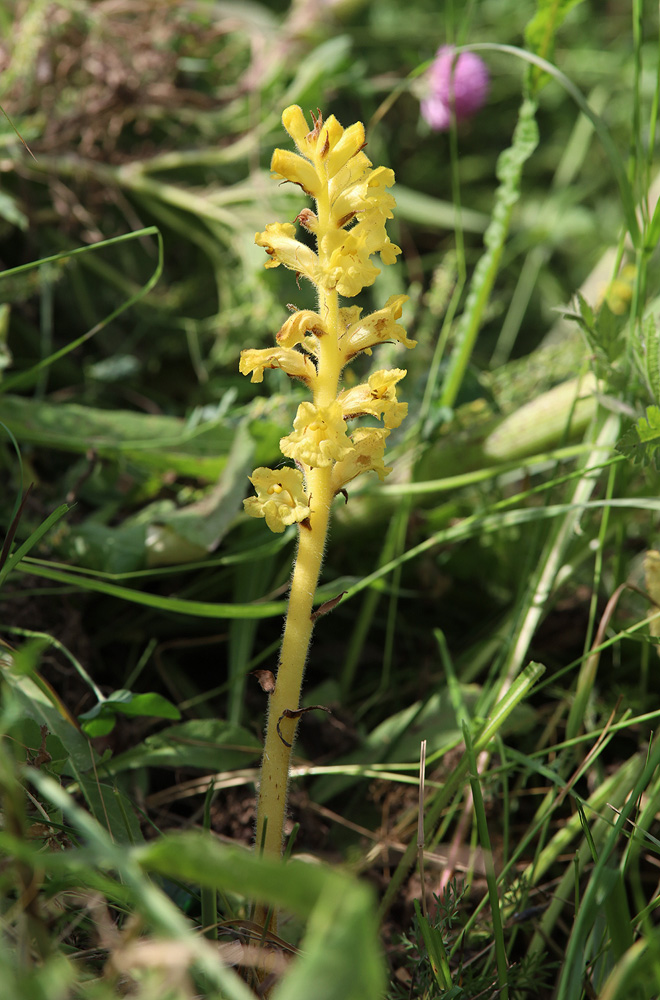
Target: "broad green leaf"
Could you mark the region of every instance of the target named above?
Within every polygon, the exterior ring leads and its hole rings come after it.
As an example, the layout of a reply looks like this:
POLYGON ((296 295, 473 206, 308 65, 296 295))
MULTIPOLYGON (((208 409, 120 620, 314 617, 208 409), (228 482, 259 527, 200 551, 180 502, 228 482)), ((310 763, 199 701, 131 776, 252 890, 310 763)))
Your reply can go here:
POLYGON ((84 732, 91 738, 109 734, 114 727, 117 714, 134 717, 142 716, 171 719, 180 719, 179 709, 161 695, 156 693, 147 693, 135 694, 129 691, 120 689, 116 691, 104 701, 98 703, 93 708, 79 716, 84 732))
POLYGON ((168 767, 192 767, 222 771, 245 766, 258 758, 262 750, 261 742, 250 732, 242 727, 216 719, 197 719, 167 728, 146 738, 142 743, 111 760, 106 768, 108 773, 115 774, 131 769, 151 766, 168 767))
POLYGON ((34 444, 59 450, 85 454, 91 448, 101 457, 127 460, 142 468, 174 472, 178 475, 214 482, 222 471, 234 437, 235 429, 217 423, 188 428, 185 421, 179 418, 120 410, 104 410, 72 403, 53 403, 37 399, 6 395, 0 398, 0 420, 9 426, 20 443, 34 444))
POLYGON ((0 673, 8 685, 16 703, 15 710, 26 718, 34 720, 39 727, 46 726, 48 733, 55 735, 67 751, 67 759, 58 764, 58 771, 76 777, 92 767, 95 757, 94 750, 71 717, 53 689, 37 674, 28 675, 16 673, 11 667, 4 662, 0 667, 0 673))
MULTIPOLYGON (((161 520, 150 524, 147 559, 148 565, 172 564, 181 548, 196 553, 198 557, 215 549, 242 508, 242 501, 249 485, 248 477, 254 466, 255 442, 248 429, 245 421, 233 433, 233 440, 225 467, 217 483, 201 501, 173 511, 161 520)), ((149 508, 139 516, 142 522, 149 517, 149 508)))
POLYGON ((134 853, 144 870, 229 892, 235 892, 294 912, 308 919, 307 931, 299 957, 273 994, 273 1000, 341 1000, 381 1000, 384 984, 373 898, 370 888, 338 870, 294 860, 286 863, 222 844, 202 832, 191 832, 164 837, 134 853))
POLYGON ((55 549, 58 559, 70 561, 77 567, 96 570, 115 575, 121 575, 145 568, 146 541, 148 529, 146 525, 128 522, 116 527, 104 525, 91 519, 78 525, 69 527, 59 535, 55 549))

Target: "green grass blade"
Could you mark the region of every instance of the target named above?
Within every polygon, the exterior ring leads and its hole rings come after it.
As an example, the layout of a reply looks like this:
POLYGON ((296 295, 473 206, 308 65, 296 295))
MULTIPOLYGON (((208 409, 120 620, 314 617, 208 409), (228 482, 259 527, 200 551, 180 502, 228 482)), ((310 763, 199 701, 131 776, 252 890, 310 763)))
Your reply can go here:
POLYGON ((498 972, 499 993, 503 1000, 509 1000, 508 966, 498 891, 492 856, 492 850, 480 781, 476 755, 467 724, 463 722, 463 733, 469 765, 469 779, 472 793, 479 840, 484 852, 489 901, 493 926, 494 945, 498 972))

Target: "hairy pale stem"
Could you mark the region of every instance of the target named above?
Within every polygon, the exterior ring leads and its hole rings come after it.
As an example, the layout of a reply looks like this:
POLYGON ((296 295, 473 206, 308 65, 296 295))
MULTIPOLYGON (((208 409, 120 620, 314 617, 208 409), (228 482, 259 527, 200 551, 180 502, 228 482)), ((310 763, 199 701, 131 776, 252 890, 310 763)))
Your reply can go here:
MULTIPOLYGON (((298 720, 285 717, 283 712, 298 710, 305 665, 313 627, 312 616, 313 602, 321 568, 334 492, 332 485, 332 467, 304 469, 311 510, 308 522, 300 525, 298 549, 292 578, 286 622, 274 692, 270 695, 268 718, 258 797, 256 844, 267 855, 281 856, 283 833, 286 810, 290 762, 298 720)), ((337 293, 319 289, 319 311, 325 321, 327 333, 321 340, 318 361, 318 376, 313 402, 318 406, 328 406, 336 399, 341 369, 341 358, 339 348, 339 306, 337 293)), ((317 203, 321 224, 328 213, 320 198, 317 203)), ((257 908, 256 921, 264 925, 266 917, 265 908, 257 908)))

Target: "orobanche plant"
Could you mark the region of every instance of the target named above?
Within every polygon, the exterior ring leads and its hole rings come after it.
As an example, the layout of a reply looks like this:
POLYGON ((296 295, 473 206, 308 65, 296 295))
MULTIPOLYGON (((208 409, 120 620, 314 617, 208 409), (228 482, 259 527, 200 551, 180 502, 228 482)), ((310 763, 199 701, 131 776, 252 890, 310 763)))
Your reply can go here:
POLYGON ((244 501, 247 514, 265 518, 269 528, 276 533, 297 522, 299 538, 279 665, 270 703, 257 810, 257 847, 274 856, 281 853, 291 751, 298 719, 301 684, 314 622, 313 603, 322 562, 332 502, 358 474, 374 470, 382 480, 390 470, 383 463, 387 436, 407 414, 407 403, 397 401, 396 387, 407 371, 398 369, 376 371, 365 383, 342 390, 341 373, 351 360, 382 342, 399 341, 409 349, 416 345, 398 322, 406 295, 392 295, 383 308, 363 318, 360 306, 340 306, 340 298, 353 298, 380 274, 371 257, 378 253, 383 264, 393 264, 401 250, 389 240, 385 226, 396 203, 387 189, 395 182, 392 169, 373 166, 363 151, 366 133, 361 122, 344 129, 333 115, 324 122, 320 111, 311 130, 300 107, 290 106, 282 114, 283 125, 296 144, 298 152, 275 149, 270 168, 276 176, 296 184, 317 203, 315 212, 305 207, 295 220, 316 239, 317 252, 296 239, 296 227, 290 223, 272 223, 254 239, 270 255, 265 267, 285 266, 314 284, 318 294, 318 310, 297 310, 277 332, 277 347, 242 351, 239 370, 261 383, 265 369, 280 369, 305 383, 313 398, 299 405, 291 433, 280 440, 281 452, 295 464, 277 469, 257 468, 250 478, 257 494, 244 501), (380 426, 352 426, 358 417, 376 418, 380 426))

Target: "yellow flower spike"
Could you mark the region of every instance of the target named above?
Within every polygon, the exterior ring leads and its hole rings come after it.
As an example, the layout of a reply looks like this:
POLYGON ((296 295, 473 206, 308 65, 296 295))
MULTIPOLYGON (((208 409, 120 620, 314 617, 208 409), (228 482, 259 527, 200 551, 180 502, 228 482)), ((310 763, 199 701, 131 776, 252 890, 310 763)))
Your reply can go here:
POLYGON ((375 471, 381 481, 392 471, 391 467, 384 466, 383 459, 386 440, 389 434, 388 430, 380 428, 359 428, 350 436, 354 447, 345 460, 335 463, 332 472, 332 484, 335 495, 351 481, 364 472, 375 471))
POLYGON ((316 376, 316 369, 312 361, 304 355, 297 351, 280 347, 259 350, 255 349, 247 349, 241 352, 239 364, 239 371, 245 375, 252 373, 251 382, 256 383, 263 382, 263 373, 265 369, 280 369, 286 372, 289 376, 303 380, 309 387, 313 387, 316 376))
POLYGON ((382 420, 386 429, 393 429, 399 426, 407 414, 408 404, 404 402, 398 402, 396 396, 396 384, 406 375, 406 369, 380 370, 370 376, 367 384, 361 384, 339 394, 338 401, 342 407, 344 418, 348 419, 364 415, 371 415, 382 420))
POLYGON ((244 506, 246 513, 253 517, 265 517, 267 526, 274 532, 279 533, 283 532, 286 526, 304 521, 310 514, 309 501, 304 489, 302 473, 298 469, 282 468, 276 471, 261 467, 256 469, 250 479, 257 492, 257 496, 244 499, 244 506))
POLYGON ((335 400, 329 407, 318 407, 308 402, 301 403, 294 421, 294 431, 280 440, 280 448, 283 454, 311 468, 326 468, 347 456, 351 450, 351 443, 347 435, 341 405, 335 400))
MULTIPOLYGON (((274 173, 295 183, 316 200, 313 207, 303 207, 295 221, 315 239, 317 253, 296 239, 296 228, 290 223, 269 225, 254 238, 269 256, 266 267, 284 266, 309 279, 317 287, 317 308, 297 311, 281 326, 274 349, 242 351, 240 369, 260 382, 266 368, 280 368, 308 383, 314 399, 299 404, 292 431, 280 440, 281 453, 295 460, 299 469, 256 470, 251 479, 258 493, 244 503, 248 514, 264 517, 274 532, 299 521, 298 545, 275 686, 270 696, 257 811, 257 843, 267 856, 281 854, 291 752, 295 737, 303 674, 315 619, 314 604, 333 502, 338 491, 362 472, 374 471, 382 480, 390 470, 384 464, 385 445, 391 428, 399 426, 408 404, 397 401, 396 385, 405 374, 403 369, 375 372, 365 384, 341 392, 341 371, 353 357, 389 340, 415 346, 399 323, 406 295, 392 295, 384 307, 364 318, 358 306, 342 306, 340 296, 351 298, 373 283, 379 271, 372 258, 379 253, 381 264, 392 263, 400 251, 390 240, 385 227, 396 203, 389 189, 395 181, 391 169, 374 167, 364 152, 365 128, 359 121, 345 129, 334 117, 313 116, 311 129, 300 107, 294 105, 283 110, 282 122, 298 151, 275 150, 271 163, 274 173), (346 419, 364 415, 383 420, 384 427, 347 430, 346 419)), ((266 923, 266 909, 257 907, 255 920, 266 923)))

